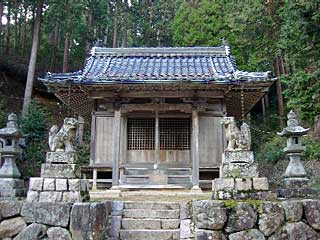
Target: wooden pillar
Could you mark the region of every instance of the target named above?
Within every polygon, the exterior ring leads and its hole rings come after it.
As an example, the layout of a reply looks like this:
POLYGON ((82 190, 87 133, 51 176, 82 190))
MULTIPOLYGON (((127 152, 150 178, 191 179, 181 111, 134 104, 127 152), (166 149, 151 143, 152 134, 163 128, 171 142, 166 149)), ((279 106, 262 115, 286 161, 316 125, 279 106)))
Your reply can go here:
POLYGON ((94 168, 93 171, 93 181, 92 190, 97 190, 97 168, 94 168))
POLYGON ((199 119, 198 112, 197 110, 193 110, 192 113, 192 190, 200 190, 199 185, 199 163, 200 159, 199 146, 199 119))
POLYGON ((157 110, 155 113, 155 156, 156 164, 158 165, 160 162, 160 144, 159 140, 160 142, 159 131, 159 113, 157 110))
POLYGON ((112 173, 112 188, 115 189, 118 187, 119 183, 119 169, 120 149, 120 133, 121 127, 120 129, 121 119, 121 113, 120 109, 115 109, 114 115, 113 134, 113 154, 112 173))

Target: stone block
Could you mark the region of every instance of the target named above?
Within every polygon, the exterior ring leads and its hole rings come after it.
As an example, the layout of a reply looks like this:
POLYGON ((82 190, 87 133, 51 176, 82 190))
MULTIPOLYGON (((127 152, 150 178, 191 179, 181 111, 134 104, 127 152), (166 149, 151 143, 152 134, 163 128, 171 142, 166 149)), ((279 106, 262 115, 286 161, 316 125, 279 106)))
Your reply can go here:
POLYGON ((224 234, 220 231, 215 231, 199 229, 196 229, 195 232, 196 237, 195 240, 225 240, 227 239, 224 234))
POLYGON ((67 229, 59 227, 50 227, 47 232, 48 240, 72 240, 71 234, 70 233, 67 229))
POLYGON ((85 192, 89 191, 89 185, 88 187, 89 183, 88 180, 82 179, 68 179, 68 190, 71 191, 80 191, 85 192))
POLYGON ((49 163, 65 163, 70 164, 74 163, 75 159, 75 152, 47 152, 46 157, 46 162, 49 163))
POLYGON ((67 179, 56 179, 56 190, 59 191, 66 191, 68 190, 67 179))
POLYGON ((289 201, 284 201, 282 202, 282 206, 285 212, 286 220, 286 221, 291 222, 297 222, 301 220, 303 212, 303 207, 302 202, 294 200, 287 200, 289 201))
POLYGON ((189 219, 191 216, 190 208, 190 204, 187 202, 181 202, 180 205, 180 217, 181 221, 183 219, 189 219))
POLYGON ((283 209, 280 203, 270 202, 265 202, 267 203, 262 203, 258 210, 259 212, 259 218, 258 223, 259 229, 264 235, 265 236, 269 236, 275 232, 281 225, 283 225, 285 218, 285 214, 283 209))
POLYGON ((240 162, 252 164, 254 161, 254 155, 252 151, 242 150, 236 150, 234 151, 224 151, 223 156, 223 163, 229 164, 230 163, 238 163, 240 162))
POLYGON ((29 190, 27 194, 27 202, 38 202, 39 200, 39 195, 40 195, 38 191, 35 191, 29 190))
POLYGON ((111 214, 113 216, 122 216, 122 214, 124 207, 124 202, 120 201, 112 201, 111 214))
POLYGON ((82 198, 80 192, 81 191, 70 191, 66 192, 63 192, 63 194, 62 201, 65 202, 71 202, 73 203, 78 202, 82 202, 82 198))
POLYGON ((7 218, 16 216, 20 214, 20 211, 22 206, 22 202, 20 201, 2 201, 4 202, 0 202, 0 214, 3 218, 7 218))
POLYGON ((41 178, 39 178, 33 177, 29 179, 29 190, 40 191, 44 190, 43 189, 43 180, 45 179, 41 178))
POLYGON ((230 191, 234 190, 235 184, 235 182, 233 178, 217 178, 213 180, 213 184, 212 189, 214 191, 230 191))
POLYGON ((10 178, 0 178, 0 187, 1 185, 0 192, 0 197, 5 197, 3 198, 9 197, 7 198, 23 197, 25 196, 24 181, 20 179, 10 178))
POLYGON ((191 219, 184 219, 186 220, 181 220, 180 225, 180 238, 183 239, 187 239, 193 237, 193 235, 191 229, 191 219))
MULTIPOLYGON (((127 219, 122 219, 121 225, 121 229, 161 229, 161 220, 159 219, 138 219, 140 220, 125 218, 127 219)), ((119 217, 121 220, 121 217, 116 216, 111 219, 117 221, 119 217)), ((178 221, 180 220, 175 220, 178 221)), ((114 234, 113 236, 115 236, 114 234)))
POLYGON ((121 216, 111 216, 110 222, 111 220, 110 229, 108 229, 108 236, 112 237, 119 238, 119 233, 120 235, 121 226, 123 229, 127 229, 130 227, 135 227, 131 224, 139 224, 140 220, 139 222, 135 220, 134 219, 135 223, 132 223, 132 220, 126 219, 129 221, 125 221, 122 223, 121 224, 122 218, 121 216))
POLYGON ((43 186, 43 190, 46 191, 55 191, 55 179, 53 178, 45 178, 44 181, 43 186))
MULTIPOLYGON (((180 225, 180 220, 174 219, 161 219, 161 228, 164 229, 178 229, 180 225)), ((187 219, 182 219, 185 220, 187 219)))
POLYGON ((46 163, 41 165, 41 177, 46 178, 76 178, 80 177, 80 170, 81 169, 77 168, 76 164, 54 164, 46 163))
POLYGON ((320 234, 318 233, 309 226, 303 222, 296 222, 292 223, 287 223, 283 226, 274 234, 267 239, 274 240, 283 240, 287 239, 298 240, 303 239, 312 240, 316 240, 320 239, 320 234))
POLYGON ((40 202, 61 202, 62 200, 62 192, 54 191, 43 191, 45 192, 40 192, 39 201, 40 202))
POLYGON ((227 220, 227 211, 223 203, 219 201, 203 200, 195 201, 193 201, 193 214, 194 222, 197 228, 201 229, 218 230, 222 230, 227 220))
POLYGON ((232 240, 240 240, 238 239, 245 240, 252 240, 250 239, 259 240, 265 240, 265 238, 263 234, 257 229, 250 229, 248 230, 235 233, 229 235, 229 239, 232 240))
POLYGON ((235 181, 235 189, 238 191, 248 191, 252 190, 252 182, 251 178, 236 178, 235 181))
POLYGON ((232 192, 218 191, 214 191, 216 192, 213 192, 212 198, 218 200, 226 200, 233 199, 233 197, 232 192))
POLYGON ((228 178, 249 178, 258 177, 258 174, 257 167, 255 164, 241 163, 231 163, 229 164, 225 164, 221 165, 221 177, 228 178))
POLYGON ((306 218, 309 225, 316 230, 320 230, 320 200, 306 200, 302 201, 304 209, 304 213, 305 217, 306 218))
POLYGON ((0 239, 10 238, 16 235, 22 231, 23 229, 27 227, 27 225, 23 218, 21 217, 17 217, 6 220, 3 220, 0 224, 0 239))
POLYGON ((257 214, 256 212, 250 204, 243 202, 244 203, 239 203, 234 207, 231 209, 225 230, 226 232, 230 233, 237 232, 249 229, 254 227, 257 219, 257 214))
POLYGON ((91 232, 90 225, 90 204, 88 203, 75 203, 72 208, 70 218, 70 230, 73 239, 82 240, 90 239, 90 230, 91 232))
POLYGON ((33 240, 42 239, 46 234, 47 227, 44 225, 36 223, 33 223, 27 227, 20 232, 14 239, 15 240, 33 240))
POLYGON ((91 231, 91 235, 93 239, 104 239, 105 232, 107 228, 108 221, 108 217, 110 213, 111 206, 110 202, 106 201, 105 202, 93 203, 90 204, 90 215, 91 231))
POLYGON ((260 190, 265 191, 269 190, 269 188, 268 179, 264 177, 259 177, 261 178, 254 178, 252 179, 253 185, 253 189, 256 190, 260 190))
POLYGON ((65 227, 67 226, 69 222, 70 208, 70 204, 66 203, 59 203, 40 202, 36 203, 24 203, 22 207, 21 214, 28 223, 31 223, 36 222, 41 224, 45 224, 55 226, 60 226, 65 227))

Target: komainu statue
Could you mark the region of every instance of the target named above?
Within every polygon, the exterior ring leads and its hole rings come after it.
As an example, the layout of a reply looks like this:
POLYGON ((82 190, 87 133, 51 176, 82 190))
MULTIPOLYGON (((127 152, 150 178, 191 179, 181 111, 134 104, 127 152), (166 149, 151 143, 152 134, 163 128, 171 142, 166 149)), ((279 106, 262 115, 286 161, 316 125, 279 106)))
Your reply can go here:
POLYGON ((227 143, 227 147, 226 150, 228 151, 243 150, 250 150, 251 148, 251 135, 249 126, 245 123, 242 124, 240 129, 237 127, 236 122, 234 117, 224 117, 221 122, 224 125, 227 143))
POLYGON ((75 140, 78 123, 77 119, 73 118, 65 118, 62 126, 60 130, 58 132, 58 127, 57 125, 53 125, 50 130, 49 135, 48 144, 49 142, 50 151, 55 152, 72 152, 74 151, 73 142, 75 140))

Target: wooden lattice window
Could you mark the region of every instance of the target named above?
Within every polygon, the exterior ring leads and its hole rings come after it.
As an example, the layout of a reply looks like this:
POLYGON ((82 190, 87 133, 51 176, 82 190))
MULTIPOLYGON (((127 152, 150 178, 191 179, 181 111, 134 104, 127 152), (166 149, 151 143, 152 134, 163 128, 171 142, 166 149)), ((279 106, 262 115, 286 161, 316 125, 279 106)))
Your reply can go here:
POLYGON ((128 135, 128 150, 154 150, 155 148, 155 119, 153 118, 128 118, 128 127, 127 131, 128 135))
POLYGON ((190 119, 188 118, 161 118, 160 117, 159 121, 160 149, 163 150, 190 150, 190 136, 191 126, 190 119))

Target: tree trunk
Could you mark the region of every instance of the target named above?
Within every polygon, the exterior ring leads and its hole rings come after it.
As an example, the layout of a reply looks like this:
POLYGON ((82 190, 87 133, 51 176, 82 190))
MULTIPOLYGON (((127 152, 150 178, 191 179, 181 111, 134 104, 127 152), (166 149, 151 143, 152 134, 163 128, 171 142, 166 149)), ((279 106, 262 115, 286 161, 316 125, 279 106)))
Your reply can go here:
POLYGON ((114 16, 114 24, 113 39, 113 48, 117 48, 118 46, 118 2, 116 1, 114 16))
POLYGON ((18 4, 16 0, 14 6, 15 7, 14 16, 14 52, 17 53, 18 43, 19 42, 18 35, 18 4))
POLYGON ((26 43, 27 39, 26 41, 27 25, 27 7, 28 6, 24 5, 23 22, 22 37, 21 41, 22 55, 24 58, 25 54, 26 43))
MULTIPOLYGON (((2 53, 2 21, 0 21, 0 50, 2 53)), ((3 4, 4 3, 0 2, 0 19, 2 19, 3 13, 3 4)))
POLYGON ((28 107, 31 101, 35 71, 37 59, 37 55, 39 42, 40 32, 40 28, 42 9, 42 5, 43 7, 42 1, 40 1, 37 8, 37 13, 36 18, 34 24, 33 38, 32 43, 32 47, 29 64, 28 71, 27 80, 24 97, 22 115, 26 115, 28 107))
POLYGON ((70 40, 70 33, 68 32, 66 33, 65 46, 64 50, 63 67, 63 71, 64 73, 68 71, 69 56, 70 40))
POLYGON ((11 16, 11 7, 9 2, 8 6, 7 21, 8 19, 7 26, 7 30, 6 45, 6 54, 9 54, 10 52, 10 30, 11 26, 10 25, 11 19, 10 14, 11 16))
POLYGON ((278 79, 276 81, 276 89, 278 101, 278 112, 280 116, 280 123, 281 127, 284 127, 284 105, 282 91, 281 83, 280 78, 280 73, 279 58, 276 58, 275 62, 274 60, 275 75, 276 75, 278 79))
POLYGON ((91 46, 92 42, 91 44, 92 39, 91 32, 93 20, 92 12, 91 9, 88 8, 86 12, 87 18, 87 23, 88 35, 86 41, 86 53, 89 54, 90 54, 91 46))
POLYGON ((125 0, 123 4, 124 4, 124 14, 123 25, 122 23, 123 27, 122 45, 122 47, 127 47, 127 40, 128 24, 128 12, 129 8, 128 4, 128 0, 125 0))

